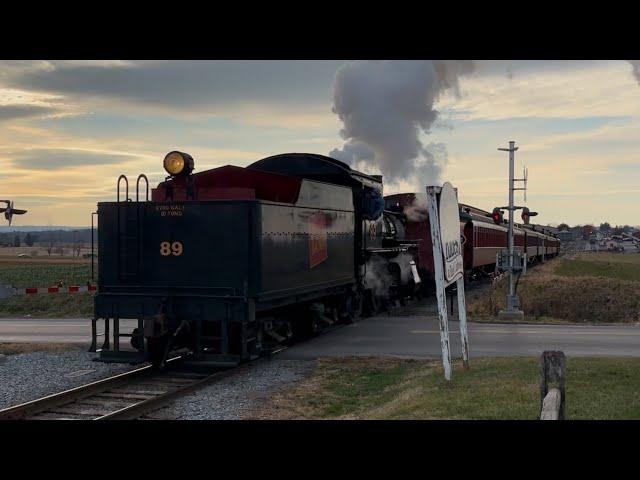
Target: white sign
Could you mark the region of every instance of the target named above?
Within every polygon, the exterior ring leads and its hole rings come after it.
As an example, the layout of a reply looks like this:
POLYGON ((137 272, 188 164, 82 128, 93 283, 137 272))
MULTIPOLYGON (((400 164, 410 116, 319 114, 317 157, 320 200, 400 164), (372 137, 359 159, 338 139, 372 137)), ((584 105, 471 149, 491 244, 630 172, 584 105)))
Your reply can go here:
POLYGON ((451 381, 451 360, 449 336, 446 287, 456 281, 456 293, 458 301, 458 314, 463 362, 464 367, 468 369, 469 349, 466 320, 466 311, 463 269, 462 246, 460 231, 460 222, 457 196, 451 184, 447 182, 442 187, 430 186, 426 187, 430 229, 433 249, 434 269, 434 279, 435 279, 444 374, 446 380, 451 381))
POLYGON ((452 185, 449 182, 445 182, 440 193, 439 208, 440 232, 444 265, 444 272, 445 282, 447 286, 461 278, 463 274, 463 267, 462 248, 460 232, 460 225, 459 208, 456 193, 452 185))

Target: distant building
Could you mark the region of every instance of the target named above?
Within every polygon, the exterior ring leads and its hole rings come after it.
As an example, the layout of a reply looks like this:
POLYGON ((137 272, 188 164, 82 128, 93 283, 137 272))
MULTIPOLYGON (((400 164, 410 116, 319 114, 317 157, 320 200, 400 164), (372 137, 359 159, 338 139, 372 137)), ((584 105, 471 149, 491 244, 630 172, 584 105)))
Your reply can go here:
POLYGON ((564 231, 560 231, 556 234, 558 239, 560 239, 560 241, 565 242, 574 240, 573 235, 573 233, 569 230, 562 230, 564 231))
POLYGON ((584 225, 582 228, 582 237, 584 240, 588 240, 593 233, 594 229, 593 225, 584 225))
POLYGON ((568 240, 577 240, 583 238, 583 227, 581 226, 575 226, 564 232, 568 232, 570 234, 566 237, 567 239, 568 240))

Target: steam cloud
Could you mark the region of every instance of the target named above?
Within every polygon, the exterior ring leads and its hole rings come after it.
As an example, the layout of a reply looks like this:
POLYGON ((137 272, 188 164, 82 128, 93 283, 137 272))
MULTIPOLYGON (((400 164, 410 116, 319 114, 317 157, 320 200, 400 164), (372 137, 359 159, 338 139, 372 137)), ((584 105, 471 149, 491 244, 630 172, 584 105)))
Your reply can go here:
POLYGON ((403 212, 407 218, 411 222, 422 222, 426 221, 428 217, 428 213, 427 198, 425 193, 416 193, 411 205, 404 207, 403 212))
POLYGON ((367 261, 366 266, 365 283, 367 287, 373 290, 374 295, 381 297, 387 297, 392 287, 397 286, 397 280, 400 280, 401 284, 406 285, 412 278, 410 262, 414 260, 413 256, 407 253, 402 253, 389 261, 379 256, 373 256, 367 261), (390 263, 396 263, 400 270, 400 278, 396 280, 389 270, 390 263))
MULTIPOLYGON (((332 150, 329 155, 358 168, 374 168, 384 176, 387 183, 396 183, 403 180, 409 181, 421 190, 425 185, 439 183, 442 170, 447 161, 447 151, 445 145, 437 143, 424 144, 420 139, 421 132, 428 133, 439 115, 434 106, 440 95, 449 89, 459 96, 458 80, 462 76, 473 72, 476 66, 473 61, 353 61, 337 70, 334 83, 333 110, 344 124, 339 134, 346 141, 342 147, 332 150)), ((640 60, 629 60, 635 77, 640 85, 640 60)), ((477 62, 480 68, 491 62, 477 62)))
POLYGON ((458 78, 475 70, 472 61, 354 61, 339 69, 335 78, 333 111, 338 115, 344 126, 340 133, 345 142, 343 148, 332 150, 329 155, 352 165, 362 162, 377 168, 387 181, 394 182, 409 180, 421 187, 438 182, 443 166, 447 161, 446 147, 442 144, 431 143, 424 146, 419 137, 421 132, 429 133, 431 127, 439 115, 433 105, 447 89, 458 95, 458 78))

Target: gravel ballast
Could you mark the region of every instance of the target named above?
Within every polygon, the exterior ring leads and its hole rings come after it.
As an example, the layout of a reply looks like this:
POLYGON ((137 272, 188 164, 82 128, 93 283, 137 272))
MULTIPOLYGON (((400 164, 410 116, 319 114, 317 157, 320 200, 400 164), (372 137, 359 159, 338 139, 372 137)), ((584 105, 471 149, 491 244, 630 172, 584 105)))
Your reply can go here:
POLYGON ((91 361, 96 355, 79 348, 66 351, 52 352, 42 351, 11 355, 7 355, 4 362, 0 366, 0 409, 5 408, 36 399, 43 396, 56 393, 120 373, 140 367, 127 364, 110 364, 91 361))
POLYGON ((150 418, 159 419, 194 420, 223 420, 242 419, 245 414, 263 404, 270 394, 277 390, 285 387, 311 373, 315 362, 307 360, 292 360, 274 359, 242 367, 237 374, 218 381, 187 396, 182 397, 170 405, 150 415, 150 418))

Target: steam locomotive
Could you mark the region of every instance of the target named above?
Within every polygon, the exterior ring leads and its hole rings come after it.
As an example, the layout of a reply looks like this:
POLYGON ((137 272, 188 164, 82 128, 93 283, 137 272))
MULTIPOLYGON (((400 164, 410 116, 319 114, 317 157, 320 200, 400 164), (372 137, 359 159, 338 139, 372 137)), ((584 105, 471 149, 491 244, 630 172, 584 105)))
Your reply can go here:
MULTIPOLYGON (((117 201, 98 203, 99 255, 98 293, 95 297, 92 347, 96 348, 98 320, 105 321, 105 342, 97 357, 98 361, 135 363, 147 361, 162 367, 172 351, 190 352, 188 363, 211 366, 233 365, 255 358, 297 336, 313 335, 326 326, 372 314, 389 304, 425 294, 432 279, 433 266, 428 220, 411 221, 405 210, 413 194, 383 197, 382 176, 361 174, 342 162, 321 155, 302 153, 281 154, 265 158, 243 168, 230 165, 196 173, 192 156, 176 151, 168 153, 163 161, 168 177, 149 193, 149 185, 145 175, 138 176, 135 201, 129 198, 127 178, 119 177, 117 201), (129 333, 120 333, 121 319, 133 319, 138 325, 129 333), (121 337, 130 338, 131 349, 121 348, 121 337), (140 200, 140 182, 145 180, 145 200, 140 200), (113 325, 113 347, 110 343, 109 324, 113 325), (124 200, 120 199, 122 182, 126 189, 124 200)), ((495 259, 482 243, 489 224, 480 220, 481 214, 470 209, 461 216, 461 233, 465 235, 464 254, 469 275, 495 259)), ((531 246, 541 258, 555 254, 546 236, 542 245, 531 246)), ((528 238, 540 238, 523 230, 525 248, 529 251, 528 238)))

